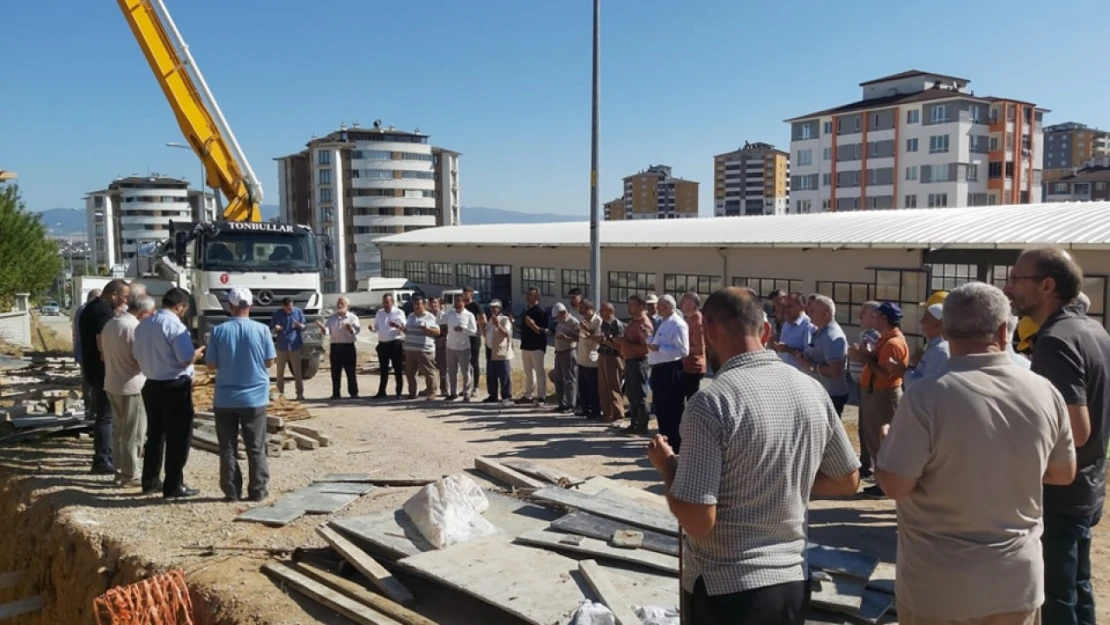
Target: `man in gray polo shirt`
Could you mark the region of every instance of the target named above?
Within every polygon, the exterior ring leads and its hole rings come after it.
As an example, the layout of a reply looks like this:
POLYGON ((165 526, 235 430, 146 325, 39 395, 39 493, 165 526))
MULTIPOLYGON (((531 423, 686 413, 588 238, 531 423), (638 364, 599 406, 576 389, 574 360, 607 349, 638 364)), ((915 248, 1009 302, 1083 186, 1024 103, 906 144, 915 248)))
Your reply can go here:
POLYGON ((841 415, 849 397, 848 381, 845 374, 848 346, 846 335, 835 318, 836 312, 835 303, 827 295, 814 295, 807 312, 816 329, 807 348, 794 352, 798 366, 820 382, 830 396, 838 416, 841 415))
POLYGON ((648 456, 665 481, 669 507, 685 531, 682 586, 692 623, 714 625, 800 624, 804 621, 806 517, 810 496, 849 496, 858 490, 858 460, 827 393, 819 383, 764 348, 772 332, 756 293, 733 286, 710 295, 703 308, 707 357, 716 375, 711 384, 701 389, 688 404, 681 424, 682 456, 676 456, 663 436, 656 436, 649 445, 648 456))

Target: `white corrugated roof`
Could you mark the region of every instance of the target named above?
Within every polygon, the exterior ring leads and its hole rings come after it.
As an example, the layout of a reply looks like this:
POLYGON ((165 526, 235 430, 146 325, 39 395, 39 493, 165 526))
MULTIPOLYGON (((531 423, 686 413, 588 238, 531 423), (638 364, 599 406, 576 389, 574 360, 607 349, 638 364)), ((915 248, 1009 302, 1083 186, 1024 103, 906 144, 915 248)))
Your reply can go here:
MULTIPOLYGON (((599 229, 603 246, 699 247, 888 248, 1000 248, 1019 249, 1040 244, 1071 248, 1110 249, 1110 202, 1073 202, 943 209, 907 209, 819 213, 821 214, 602 222, 599 229)), ((452 245, 528 247, 589 246, 589 222, 477 225, 429 228, 379 239, 376 245, 452 245)))

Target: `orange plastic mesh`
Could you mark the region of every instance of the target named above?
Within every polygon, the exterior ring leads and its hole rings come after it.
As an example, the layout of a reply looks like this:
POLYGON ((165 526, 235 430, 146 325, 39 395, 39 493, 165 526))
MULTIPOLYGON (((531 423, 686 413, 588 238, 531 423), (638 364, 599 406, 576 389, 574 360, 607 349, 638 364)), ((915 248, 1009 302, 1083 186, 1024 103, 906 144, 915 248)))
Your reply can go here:
POLYGON ((113 588, 94 600, 94 611, 97 625, 193 625, 193 608, 182 570, 175 570, 130 585, 113 588))

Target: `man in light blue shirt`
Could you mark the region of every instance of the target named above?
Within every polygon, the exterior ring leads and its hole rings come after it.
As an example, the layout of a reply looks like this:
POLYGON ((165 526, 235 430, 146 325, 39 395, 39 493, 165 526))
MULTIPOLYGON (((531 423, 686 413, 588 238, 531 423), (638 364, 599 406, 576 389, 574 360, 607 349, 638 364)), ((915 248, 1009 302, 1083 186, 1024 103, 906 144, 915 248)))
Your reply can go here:
POLYGON ((811 343, 813 334, 816 330, 805 310, 807 302, 805 296, 800 293, 792 293, 781 298, 785 313, 785 320, 781 327, 779 338, 771 347, 779 353, 783 361, 794 366, 799 366, 796 357, 798 352, 803 352, 811 343))
POLYGON ((918 381, 939 375, 946 371, 949 358, 949 346, 943 335, 943 303, 936 303, 927 307, 921 323, 922 333, 928 341, 923 349, 911 356, 910 363, 903 378, 903 385, 906 390, 918 381))
POLYGON ((266 452, 267 432, 266 410, 269 403, 269 367, 273 365, 277 356, 273 340, 266 326, 249 318, 253 297, 251 291, 244 287, 234 287, 227 293, 232 317, 212 329, 205 358, 207 368, 216 375, 213 403, 219 448, 220 484, 226 501, 237 501, 242 498, 243 477, 236 456, 239 433, 241 428, 248 461, 248 480, 247 493, 250 501, 263 501, 268 495, 267 489, 269 476, 266 452))
POLYGON ((1025 369, 1031 369, 1031 360, 1025 356, 1016 352, 1014 345, 1015 334, 1020 321, 1017 316, 1011 315, 1007 321, 1007 334, 1008 340, 1005 347, 1006 353, 1010 355, 1011 359, 1015 365, 1025 369))
POLYGON ((848 342, 844 332, 835 319, 836 310, 834 301, 824 295, 815 295, 809 305, 809 315, 816 329, 807 348, 795 354, 799 367, 819 381, 829 395, 838 416, 842 415, 843 410, 848 400, 849 392, 848 381, 845 372, 848 350, 848 342))
POLYGON ((274 339, 277 356, 276 382, 278 394, 284 396, 284 376, 286 364, 288 364, 294 376, 296 400, 304 400, 304 389, 302 373, 302 360, 301 349, 303 345, 303 331, 307 323, 303 311, 295 306, 291 298, 285 297, 281 303, 281 307, 272 314, 271 325, 275 333, 274 339))

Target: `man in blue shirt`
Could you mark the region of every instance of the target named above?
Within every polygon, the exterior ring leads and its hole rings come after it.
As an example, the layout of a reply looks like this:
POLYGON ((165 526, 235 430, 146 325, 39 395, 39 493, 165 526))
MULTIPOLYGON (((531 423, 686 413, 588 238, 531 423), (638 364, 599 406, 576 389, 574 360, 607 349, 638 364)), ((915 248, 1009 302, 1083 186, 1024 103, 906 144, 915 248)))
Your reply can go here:
POLYGON ((250 319, 249 314, 253 299, 251 291, 243 287, 234 287, 228 294, 232 318, 212 329, 206 353, 206 367, 216 375, 213 403, 219 447, 220 483, 226 501, 237 501, 242 498, 243 478, 236 456, 238 437, 241 428, 247 455, 249 480, 247 489, 249 501, 263 501, 268 495, 267 487, 269 476, 266 452, 267 430, 266 410, 269 403, 269 367, 273 365, 277 356, 271 335, 265 326, 250 319))
POLYGON ((287 297, 282 300, 282 307, 273 313, 271 324, 275 334, 274 338, 277 356, 276 382, 278 395, 284 396, 284 376, 286 364, 288 364, 294 377, 296 396, 296 400, 304 400, 304 394, 301 350, 303 343, 302 332, 306 325, 306 319, 302 310, 294 306, 292 299, 287 297))
POLYGON ((816 329, 809 346, 795 354, 799 367, 820 382, 832 400, 837 415, 841 416, 849 395, 848 380, 845 372, 848 350, 846 335, 835 318, 837 308, 831 298, 819 294, 814 296, 808 307, 810 317, 816 329))
POLYGON ((943 300, 939 303, 930 304, 927 308, 921 323, 922 332, 927 341, 925 346, 911 357, 909 366, 903 378, 903 388, 908 389, 918 381, 931 377, 936 377, 947 371, 949 356, 949 346, 943 334, 943 300))
POLYGON ((783 361, 794 366, 799 366, 795 355, 807 349, 816 329, 805 311, 807 303, 806 297, 802 294, 794 292, 781 298, 785 318, 780 331, 778 341, 771 344, 772 348, 779 352, 783 361))

